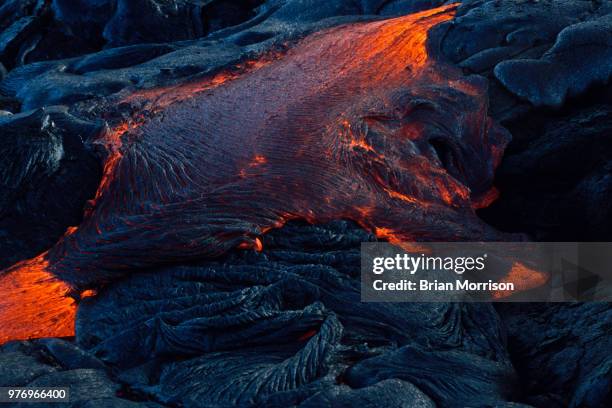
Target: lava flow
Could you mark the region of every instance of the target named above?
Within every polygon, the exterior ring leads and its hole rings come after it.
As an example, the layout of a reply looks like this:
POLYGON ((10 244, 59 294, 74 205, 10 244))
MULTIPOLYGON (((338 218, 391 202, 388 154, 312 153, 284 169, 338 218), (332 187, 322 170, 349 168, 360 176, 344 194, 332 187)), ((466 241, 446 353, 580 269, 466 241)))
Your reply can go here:
POLYGON ((509 135, 487 117, 486 87, 482 79, 463 77, 458 70, 435 61, 427 52, 428 29, 453 17, 456 4, 384 21, 344 25, 308 36, 283 56, 246 65, 242 74, 222 74, 202 83, 137 93, 125 101, 145 103, 152 114, 122 124, 100 137, 110 153, 104 167, 103 181, 81 225, 37 260, 15 265, 1 276, 0 340, 70 334, 75 305, 66 293, 95 287, 136 268, 217 256, 234 247, 262 248, 259 236, 295 217, 318 223, 341 218, 351 219, 391 241, 414 240, 497 240, 503 237, 479 220, 474 211, 490 188, 493 173, 509 135))
POLYGON ((45 253, 33 259, 21 262, 6 270, 0 280, 0 340, 0 344, 10 340, 51 336, 60 337, 74 336, 74 323, 76 308, 75 300, 70 295, 70 286, 55 277, 47 271, 48 261, 45 253))

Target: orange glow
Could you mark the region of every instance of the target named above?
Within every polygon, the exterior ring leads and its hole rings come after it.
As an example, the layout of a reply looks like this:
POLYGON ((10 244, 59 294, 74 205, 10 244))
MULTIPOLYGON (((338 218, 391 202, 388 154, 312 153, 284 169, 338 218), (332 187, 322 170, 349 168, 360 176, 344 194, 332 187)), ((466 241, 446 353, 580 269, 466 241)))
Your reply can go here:
POLYGON ((317 330, 312 329, 310 330, 309 330, 303 334, 298 338, 298 341, 305 341, 317 334, 317 330))
POLYGON ((469 198, 469 190, 460 185, 456 185, 448 186, 442 183, 440 179, 436 179, 435 182, 437 189, 440 196, 445 203, 450 206, 455 205, 458 200, 464 201, 469 198))
POLYGON ((387 188, 385 188, 385 190, 390 197, 401 200, 402 201, 413 204, 417 204, 425 206, 428 204, 424 202, 420 202, 420 201, 401 193, 392 190, 387 188))
MULTIPOLYGON (((245 73, 257 70, 280 57, 278 53, 264 54, 259 60, 249 60, 239 64, 231 70, 224 71, 198 81, 166 87, 149 89, 137 91, 122 99, 117 103, 129 103, 139 101, 144 101, 145 105, 142 109, 153 113, 161 111, 171 105, 194 97, 204 91, 213 89, 225 83, 236 79, 245 73)), ((94 204, 107 189, 115 176, 115 170, 123 155, 121 149, 123 143, 122 137, 126 134, 137 129, 144 123, 145 119, 142 115, 136 115, 125 122, 121 122, 105 133, 95 143, 104 145, 107 149, 109 155, 104 164, 102 179, 95 196, 94 204)), ((258 164, 265 163, 265 157, 256 155, 255 160, 258 164)))
POLYGON ((377 237, 383 239, 387 240, 392 243, 396 243, 395 240, 396 234, 397 236, 396 232, 389 228, 380 227, 376 227, 374 232, 377 237))
POLYGON ((86 290, 80 293, 80 299, 83 299, 96 296, 97 295, 97 291, 95 290, 86 290))
POLYGON ((472 199, 472 207, 475 209, 480 209, 485 208, 491 205, 495 201, 499 198, 499 193, 500 195, 498 188, 493 187, 487 191, 487 192, 480 196, 472 199))
POLYGON ((129 123, 120 123, 120 124, 105 134, 102 140, 97 142, 99 143, 103 142, 107 148, 109 155, 104 164, 103 173, 101 181, 96 192, 94 201, 98 199, 107 188, 113 178, 113 174, 116 166, 119 162, 122 156, 121 151, 122 142, 121 137, 130 130, 136 127, 129 123))
POLYGON ((361 219, 367 219, 371 218, 371 216, 375 208, 371 207, 362 206, 360 207, 356 207, 356 211, 358 215, 359 215, 361 219))
POLYGON ((77 231, 78 227, 74 226, 69 226, 71 227, 68 227, 65 233, 65 237, 66 236, 70 235, 77 231))
POLYGON ((262 155, 255 155, 254 159, 253 160, 250 165, 252 167, 267 163, 267 159, 262 155))
POLYGON ((207 77, 197 81, 187 83, 183 83, 172 86, 142 90, 137 91, 124 98, 121 102, 125 102, 129 103, 142 100, 145 104, 144 109, 154 112, 158 112, 175 103, 190 99, 200 93, 217 87, 229 81, 237 79, 246 72, 252 72, 268 65, 280 57, 279 53, 271 52, 261 56, 256 60, 248 60, 240 63, 231 69, 225 70, 216 74, 211 77, 207 77))
MULTIPOLYGON (((450 5, 415 14, 386 20, 340 26, 309 35, 282 58, 274 52, 192 83, 138 91, 116 102, 128 103, 140 114, 115 125, 94 141, 107 149, 101 182, 80 226, 68 228, 66 235, 49 253, 12 267, 0 276, 0 340, 73 335, 75 307, 68 285, 56 280, 49 271, 75 275, 104 268, 109 276, 119 276, 127 270, 208 256, 214 252, 207 236, 189 236, 206 225, 206 216, 184 217, 188 210, 197 215, 212 196, 216 200, 209 208, 223 220, 241 220, 253 227, 247 237, 281 227, 289 219, 302 218, 314 223, 347 217, 409 251, 425 251, 419 244, 405 243, 421 237, 410 235, 410 212, 435 209, 469 200, 468 190, 452 180, 444 171, 428 163, 402 163, 405 141, 423 139, 423 123, 385 134, 385 143, 369 142, 347 118, 355 119, 356 113, 343 110, 355 106, 363 114, 362 100, 375 96, 384 109, 394 104, 386 98, 397 90, 418 90, 419 82, 447 86, 443 75, 436 77, 434 62, 429 59, 426 46, 428 29, 453 18, 456 5, 450 5), (386 157, 374 150, 384 145, 386 157), (247 81, 240 78, 247 72, 252 74, 247 81), (124 244, 118 257, 115 249, 124 244), (296 72, 305 77, 296 81, 296 72), (161 236, 168 241, 155 242, 161 236), (309 172, 299 174, 301 167, 309 172)), ((232 246, 260 251, 264 248, 259 237, 240 243, 240 234, 231 234, 232 246)), ((450 81, 452 87, 467 87, 465 91, 486 99, 478 89, 450 81)), ((486 116, 486 108, 471 116, 478 125, 486 116)), ((95 291, 84 291, 80 298, 95 296, 95 291)), ((438 96, 425 93, 424 99, 438 96)))
MULTIPOLYGON (((357 62, 369 61, 368 67, 372 67, 370 81, 376 81, 390 80, 398 74, 405 75, 407 69, 412 73, 416 73, 426 66, 428 59, 428 55, 426 47, 427 33, 430 28, 453 18, 457 4, 451 4, 445 6, 375 23, 368 24, 368 30, 363 30, 363 35, 367 36, 367 46, 359 48, 353 57, 357 62)), ((366 44, 362 37, 355 40, 360 44, 366 44)))
POLYGON ((70 287, 47 272, 48 262, 43 254, 35 258, 19 263, 5 271, 0 276, 0 343, 14 340, 47 337, 65 337, 74 336, 74 323, 76 311, 76 304, 74 299, 70 297, 70 287))
POLYGON ((394 245, 402 249, 407 252, 414 253, 432 254, 431 248, 423 245, 416 242, 410 242, 411 238, 400 232, 389 228, 385 228, 377 227, 374 231, 377 238, 385 240, 394 245))
POLYGON ((500 279, 499 283, 513 283, 515 290, 513 291, 497 291, 492 294, 492 298, 496 299, 500 299, 511 296, 515 293, 536 288, 546 283, 550 276, 546 273, 532 269, 520 262, 514 262, 510 271, 503 279, 500 279))
MULTIPOLYGON (((49 271, 49 265, 46 252, 37 257, 17 264, 0 272, 0 344, 13 340, 47 337, 67 337, 74 336, 74 331, 76 312, 76 302, 70 295, 72 291, 69 285, 54 277, 49 271)), ((179 101, 192 97, 197 93, 214 88, 228 81, 236 79, 244 71, 257 69, 268 64, 272 58, 264 58, 260 61, 247 61, 231 72, 222 72, 199 82, 152 90, 138 92, 125 99, 147 98, 157 110, 179 101)), ((138 128, 145 119, 141 116, 136 116, 125 122, 121 122, 103 134, 95 143, 104 145, 109 153, 104 163, 102 178, 91 204, 92 209, 109 189, 116 176, 116 169, 123 157, 122 148, 124 135, 138 128)), ((97 295, 95 290, 85 290, 80 295, 81 299, 97 295)), ((77 233, 78 227, 72 226, 66 229, 64 238, 77 233)), ((257 237, 251 247, 261 252, 263 245, 257 237)), ((253 162, 257 165, 265 163, 266 159, 262 156, 256 156, 253 162)), ((91 209, 85 213, 85 217, 92 216, 91 209)))
POLYGON ((364 140, 363 139, 359 140, 354 140, 354 139, 350 141, 350 147, 353 148, 360 148, 367 151, 374 152, 375 152, 374 148, 370 145, 364 140))
POLYGON ((263 249, 263 245, 262 241, 258 238, 256 238, 251 242, 244 242, 238 245, 238 249, 253 249, 258 252, 261 252, 263 249))

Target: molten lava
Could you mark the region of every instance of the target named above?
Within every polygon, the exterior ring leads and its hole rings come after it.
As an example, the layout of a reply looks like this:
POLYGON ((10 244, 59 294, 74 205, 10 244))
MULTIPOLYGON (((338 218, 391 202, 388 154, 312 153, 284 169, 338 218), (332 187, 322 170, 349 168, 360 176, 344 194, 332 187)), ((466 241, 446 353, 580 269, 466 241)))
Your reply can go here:
POLYGON ((0 279, 0 344, 10 340, 52 336, 57 337, 68 337, 74 335, 74 323, 76 308, 74 299, 69 296, 71 291, 69 286, 52 275, 47 271, 48 261, 45 253, 33 259, 18 263, 4 272, 0 279))
MULTIPOLYGON (((514 262, 510 270, 506 276, 499 280, 500 283, 513 283, 517 292, 525 291, 536 288, 548 282, 549 275, 543 272, 531 268, 520 262, 514 262)), ((511 296, 513 291, 505 291, 501 290, 492 293, 492 299, 500 299, 511 296)))
POLYGON ((458 70, 435 61, 427 52, 428 29, 453 17, 455 4, 416 14, 383 21, 345 25, 310 35, 282 56, 274 54, 197 83, 139 92, 123 100, 140 108, 140 114, 100 136, 99 142, 109 150, 100 187, 81 225, 69 233, 45 255, 7 270, 1 277, 0 339, 71 335, 75 305, 67 295, 71 287, 78 291, 95 287, 136 268, 216 256, 234 247, 261 249, 260 235, 296 217, 316 223, 346 217, 394 242, 409 240, 494 240, 502 237, 475 217, 472 199, 490 190, 493 171, 508 140, 507 133, 487 117, 486 87, 482 79, 463 77, 458 70))

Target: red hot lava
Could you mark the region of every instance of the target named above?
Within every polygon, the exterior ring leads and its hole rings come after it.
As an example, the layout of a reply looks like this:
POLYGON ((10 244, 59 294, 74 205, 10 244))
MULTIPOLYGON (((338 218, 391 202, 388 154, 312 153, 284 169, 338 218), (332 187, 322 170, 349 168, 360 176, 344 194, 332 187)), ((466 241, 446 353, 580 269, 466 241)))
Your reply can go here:
POLYGON ((64 336, 72 334, 75 305, 68 292, 94 287, 131 269, 218 255, 234 247, 261 249, 260 235, 290 219, 300 218, 316 222, 348 217, 389 240, 493 240, 501 237, 477 218, 473 211, 490 187, 493 171, 509 137, 487 117, 486 88, 480 79, 463 77, 457 70, 432 60, 426 49, 428 29, 453 17, 456 6, 452 5, 404 17, 381 21, 345 25, 310 35, 281 57, 246 63, 243 75, 222 73, 204 82, 138 93, 125 100, 143 105, 154 115, 122 124, 100 138, 110 151, 99 190, 80 227, 71 231, 45 255, 10 268, 0 279, 0 340, 48 336, 64 336))

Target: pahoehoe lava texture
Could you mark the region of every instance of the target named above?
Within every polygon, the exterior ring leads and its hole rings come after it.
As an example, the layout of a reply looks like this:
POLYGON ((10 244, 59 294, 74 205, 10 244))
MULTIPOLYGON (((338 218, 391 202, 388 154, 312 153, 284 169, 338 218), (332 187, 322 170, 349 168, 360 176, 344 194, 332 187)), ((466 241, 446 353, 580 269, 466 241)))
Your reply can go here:
POLYGON ((5 279, 0 294, 0 315, 13 306, 0 331, 17 322, 12 337, 72 336, 76 338, 16 341, 0 346, 0 386, 72 386, 71 407, 252 406, 390 406, 607 407, 611 399, 610 308, 608 304, 533 305, 371 304, 359 303, 359 242, 383 238, 447 239, 504 237, 477 219, 472 210, 486 204, 492 196, 485 194, 508 134, 487 120, 487 112, 514 135, 496 176, 501 198, 481 216, 503 230, 528 233, 538 240, 610 240, 610 66, 610 2, 573 0, 464 0, 454 16, 430 29, 426 59, 409 44, 425 44, 423 37, 402 35, 411 19, 387 20, 450 3, 436 0, 226 1, 4 0, 0 6, 0 268, 48 250, 65 234, 64 240, 51 251, 21 265, 21 280, 5 279), (61 273, 74 287, 97 286, 98 296, 83 297, 75 317, 76 292, 49 272, 61 273), (289 220, 301 217, 313 223, 347 217, 359 222, 335 221, 316 226, 289 220), (148 224, 161 232, 169 222, 177 231, 163 235, 137 227, 148 224), (56 319, 28 327, 43 310, 56 319), (219 258, 177 265, 188 259, 228 252, 219 258), (136 235, 149 239, 151 247, 134 245, 136 235), (249 134, 248 143, 239 143, 236 134, 249 134))
POLYGON ((360 242, 374 240, 373 236, 349 222, 335 222, 322 226, 310 226, 294 223, 264 236, 264 253, 236 252, 221 260, 192 266, 168 268, 130 278, 122 284, 114 285, 95 299, 87 300, 80 306, 77 342, 103 360, 124 369, 131 386, 164 402, 180 402, 189 405, 257 404, 267 406, 316 405, 315 401, 342 398, 358 403, 380 394, 398 406, 432 406, 432 400, 439 404, 463 406, 478 405, 479 401, 498 403, 511 399, 516 381, 504 347, 500 321, 490 305, 360 303, 358 272, 360 242), (180 362, 167 361, 167 355, 183 356, 180 362), (432 368, 431 376, 427 375, 426 365, 432 368), (380 373, 369 372, 378 366, 380 373))
MULTIPOLYGON (((0 347, 0 379, 3 385, 72 384, 88 391, 88 406, 232 406, 349 406, 430 407, 437 406, 556 407, 572 406, 603 407, 609 395, 609 308, 608 304, 505 306, 497 311, 489 304, 359 303, 359 245, 376 238, 351 222, 337 221, 322 226, 292 222, 263 236, 264 251, 234 251, 215 261, 151 270, 111 284, 94 297, 84 299, 78 311, 76 344, 56 339, 13 342, 0 347)), ((84 402, 78 395, 70 406, 83 406, 84 402)))
MULTIPOLYGON (((463 77, 456 69, 435 61, 427 50, 428 29, 453 17, 454 5, 411 15, 367 23, 352 23, 310 35, 282 55, 271 54, 243 64, 243 73, 221 72, 211 78, 184 85, 132 93, 117 103, 130 106, 133 115, 104 132, 93 143, 107 147, 102 180, 80 226, 70 229, 49 252, 11 268, 0 281, 5 292, 18 293, 31 304, 29 315, 36 335, 65 333, 65 328, 55 331, 59 320, 50 309, 53 298, 62 317, 70 306, 61 300, 71 289, 89 289, 137 268, 217 256, 234 247, 259 247, 261 234, 296 217, 318 223, 347 217, 388 240, 498 240, 504 236, 480 221, 474 211, 491 186, 493 172, 509 136, 487 116, 486 85, 477 77, 463 77), (34 313, 36 298, 41 298, 47 313, 34 313), (48 288, 33 284, 37 280, 50 282, 48 288), (68 283, 64 287, 53 278, 68 283)), ((5 323, 2 338, 24 337, 17 313, 19 302, 11 296, 2 300, 1 320, 5 323)))
POLYGON ((535 406, 555 406, 596 407, 609 405, 612 394, 611 382, 612 370, 612 359, 608 351, 612 346, 611 326, 612 310, 608 303, 593 302, 548 305, 535 303, 527 304, 505 305, 498 307, 501 317, 506 323, 509 347, 514 365, 519 373, 519 377, 526 395, 526 401, 535 406))
POLYGON ((494 239, 499 236, 473 215, 472 200, 490 189, 493 172, 509 136, 487 117, 486 88, 477 78, 464 78, 451 68, 438 64, 429 57, 426 47, 427 29, 452 17, 452 10, 444 9, 384 21, 342 26, 309 36, 286 53, 230 81, 200 85, 204 90, 196 94, 189 88, 131 95, 126 99, 143 118, 111 130, 104 136, 115 150, 107 161, 104 176, 92 209, 78 229, 67 236, 49 254, 50 270, 62 279, 81 287, 105 279, 105 272, 216 255, 238 245, 252 245, 260 234, 295 217, 321 222, 348 217, 373 230, 398 239, 494 239), (90 267, 91 273, 79 272, 90 267))
POLYGON ((515 376, 506 351, 501 321, 492 306, 484 304, 359 303, 359 243, 376 239, 351 222, 337 221, 324 225, 309 225, 293 222, 264 236, 264 252, 233 251, 221 259, 187 266, 165 268, 131 276, 102 290, 98 296, 82 300, 77 321, 77 346, 61 341, 14 342, 0 349, 0 361, 13 361, 20 356, 28 356, 24 366, 6 365, 19 384, 29 384, 40 376, 56 383, 67 376, 82 377, 83 387, 95 380, 103 383, 91 399, 109 399, 108 384, 121 384, 124 394, 146 406, 151 399, 163 404, 191 406, 313 406, 361 404, 368 406, 503 406, 518 395, 515 376), (114 367, 114 376, 104 371, 107 366, 114 367))
POLYGON ((3 243, 0 247, 0 268, 5 268, 26 256, 33 257, 46 249, 64 233, 67 225, 77 225, 82 218, 83 202, 94 194, 101 175, 101 170, 98 160, 85 146, 85 141, 100 132, 101 126, 80 120, 68 113, 66 108, 50 107, 14 115, 0 116, 0 131, 2 138, 0 149, 3 164, 0 168, 0 229, 3 243))
POLYGON ((544 241, 573 240, 610 240, 612 191, 610 159, 610 138, 612 89, 610 79, 612 63, 610 27, 611 3, 603 1, 540 1, 536 3, 519 1, 464 1, 458 10, 456 19, 446 27, 441 49, 448 58, 460 66, 466 73, 483 75, 489 79, 490 113, 512 132, 513 139, 498 170, 496 184, 501 192, 500 199, 482 213, 486 220, 504 230, 527 232, 535 239, 544 241))

